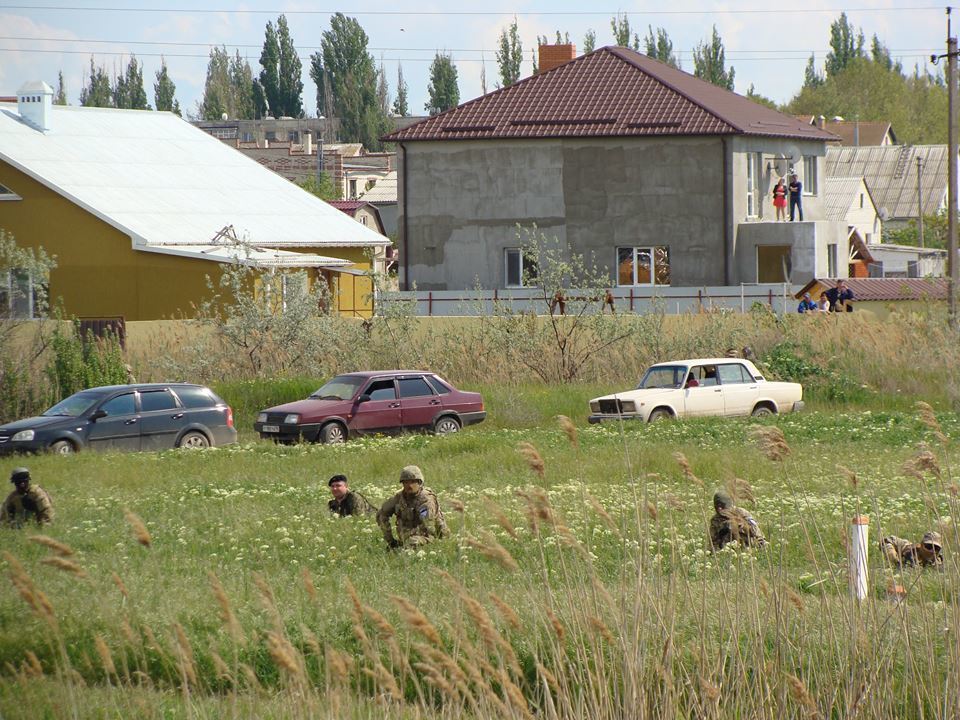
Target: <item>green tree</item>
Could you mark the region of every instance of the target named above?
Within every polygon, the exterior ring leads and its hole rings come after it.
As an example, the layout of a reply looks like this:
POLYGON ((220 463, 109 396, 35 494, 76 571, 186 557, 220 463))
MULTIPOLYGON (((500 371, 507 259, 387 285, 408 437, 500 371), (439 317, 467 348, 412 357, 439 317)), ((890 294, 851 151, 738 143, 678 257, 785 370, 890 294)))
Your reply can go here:
POLYGON ((64 106, 68 104, 62 70, 58 72, 58 81, 56 93, 53 102, 54 105, 59 105, 64 106))
POLYGON ((830 45, 831 49, 827 54, 825 71, 827 77, 837 74, 850 65, 853 61, 864 57, 864 37, 862 31, 857 32, 853 26, 848 20, 845 13, 841 13, 840 17, 830 25, 830 45))
POLYGON ((381 62, 377 72, 377 99, 379 108, 384 117, 389 116, 391 108, 390 103, 389 91, 383 59, 381 57, 381 62))
POLYGON ((596 32, 592 29, 588 29, 585 34, 583 42, 583 53, 586 54, 593 52, 596 46, 596 32))
POLYGON ((776 102, 756 91, 752 82, 746 94, 746 97, 754 102, 774 109, 778 109, 776 102))
POLYGON ((872 61, 888 70, 894 70, 900 74, 902 71, 902 65, 898 62, 895 63, 892 59, 889 48, 879 40, 878 36, 875 33, 872 38, 870 57, 872 61))
POLYGON ((249 63, 240 56, 238 50, 232 59, 224 47, 215 47, 211 49, 203 98, 198 107, 198 115, 205 120, 220 120, 223 115, 236 119, 252 119, 255 113, 254 94, 254 83, 249 63))
POLYGON ((82 106, 89 107, 114 107, 114 98, 109 77, 105 69, 94 65, 92 56, 90 62, 90 75, 88 83, 81 89, 80 100, 82 106))
POLYGON ((349 142, 359 142, 372 151, 382 148, 380 137, 390 129, 390 121, 380 107, 377 96, 377 73, 373 57, 367 51, 368 37, 356 19, 347 17, 337 12, 331 19, 330 29, 322 33, 321 50, 311 56, 311 76, 317 87, 317 106, 319 115, 339 117, 341 138, 349 142))
POLYGON ((256 117, 255 104, 254 82, 250 65, 246 60, 240 57, 239 51, 235 51, 235 55, 230 61, 229 67, 230 107, 230 117, 241 119, 251 119, 256 117))
POLYGON ((500 35, 496 57, 499 69, 502 86, 507 87, 517 82, 521 75, 522 53, 522 45, 519 35, 516 17, 509 27, 502 30, 500 35))
POLYGON ((301 79, 302 65, 291 37, 285 15, 280 14, 275 28, 272 22, 268 21, 265 30, 265 39, 260 58, 261 69, 259 79, 269 112, 274 118, 283 116, 298 117, 303 116, 302 97, 303 84, 301 79))
POLYGON ((451 55, 437 52, 430 68, 430 82, 428 86, 429 101, 424 105, 430 115, 435 115, 455 107, 459 104, 458 74, 451 55))
POLYGON ((180 117, 181 113, 179 104, 175 96, 176 90, 176 86, 172 79, 170 78, 165 60, 161 57, 161 68, 156 71, 156 80, 154 84, 155 102, 155 106, 158 111, 171 111, 180 117))
POLYGON ((812 53, 805 68, 803 88, 815 88, 819 87, 823 84, 824 80, 823 76, 817 71, 815 63, 815 57, 812 53))
POLYGON ((639 37, 632 30, 626 13, 619 13, 611 19, 611 27, 613 34, 615 45, 630 48, 635 50, 639 50, 640 44, 639 37))
POLYGON ((709 42, 699 42, 694 51, 693 56, 695 76, 728 90, 733 90, 735 71, 732 66, 727 70, 725 66, 725 54, 723 42, 714 24, 709 42))
POLYGON ((408 87, 403 76, 402 66, 398 62, 397 92, 392 109, 394 114, 401 117, 405 117, 409 115, 408 98, 408 87))
POLYGON ((648 26, 648 35, 644 38, 645 48, 645 54, 650 57, 674 67, 678 67, 678 63, 673 44, 664 28, 660 27, 654 33, 652 26, 648 26))
POLYGON ((137 61, 135 56, 131 56, 124 74, 118 76, 113 90, 115 107, 120 108, 145 110, 150 108, 144 86, 142 71, 142 64, 137 61))
POLYGON ((327 172, 321 172, 319 179, 315 176, 311 176, 297 183, 303 189, 325 201, 341 200, 341 188, 332 178, 327 172))

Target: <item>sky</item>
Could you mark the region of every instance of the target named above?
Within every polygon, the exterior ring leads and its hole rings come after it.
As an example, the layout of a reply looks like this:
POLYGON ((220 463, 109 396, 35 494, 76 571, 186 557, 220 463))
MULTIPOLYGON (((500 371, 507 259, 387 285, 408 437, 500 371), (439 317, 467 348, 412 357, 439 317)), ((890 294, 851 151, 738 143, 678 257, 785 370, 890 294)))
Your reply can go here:
MULTIPOLYGON (((727 63, 735 68, 736 91, 745 95, 749 87, 778 102, 785 102, 799 91, 808 57, 813 52, 820 70, 829 47, 829 26, 842 12, 866 34, 867 47, 874 33, 911 72, 916 63, 933 71, 928 56, 946 51, 946 6, 915 0, 864 0, 852 5, 840 0, 806 0, 790 3, 750 0, 675 0, 671 3, 645 1, 606 5, 599 0, 596 11, 572 0, 538 0, 460 4, 435 0, 399 0, 392 4, 354 0, 348 7, 318 0, 307 2, 279 0, 173 0, 0 0, 0 95, 13 95, 24 82, 40 79, 54 87, 62 70, 70 104, 79 104, 80 91, 89 76, 90 57, 114 76, 124 69, 132 52, 142 61, 147 95, 153 105, 153 83, 163 55, 177 88, 177 98, 186 115, 194 112, 202 95, 210 46, 223 45, 247 58, 256 77, 266 22, 285 14, 303 65, 304 106, 307 116, 316 116, 316 88, 309 75, 310 55, 318 50, 331 15, 338 11, 356 18, 368 34, 370 54, 384 67, 391 94, 395 94, 398 65, 402 66, 411 114, 424 115, 430 63, 438 51, 452 54, 458 70, 461 103, 482 94, 484 72, 488 92, 496 89, 499 77, 495 54, 500 33, 516 18, 524 51, 523 77, 532 73, 531 52, 541 34, 553 40, 557 31, 568 34, 580 53, 588 28, 596 33, 598 47, 613 44, 611 17, 622 12, 642 39, 649 26, 667 30, 684 70, 693 71, 692 50, 716 26, 725 46, 727 63)), ((960 30, 960 11, 953 32, 960 30)))

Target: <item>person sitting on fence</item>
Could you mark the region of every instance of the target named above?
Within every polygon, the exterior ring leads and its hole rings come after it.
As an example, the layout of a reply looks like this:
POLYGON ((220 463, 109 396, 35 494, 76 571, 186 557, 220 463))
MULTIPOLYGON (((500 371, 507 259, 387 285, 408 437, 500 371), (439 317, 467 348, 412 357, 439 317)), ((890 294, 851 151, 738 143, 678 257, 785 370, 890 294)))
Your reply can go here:
POLYGON ((798 306, 797 312, 801 314, 814 311, 817 309, 817 304, 813 302, 809 293, 804 293, 803 297, 798 306))
POLYGON ((833 312, 853 312, 853 306, 852 302, 855 298, 853 291, 848 287, 843 279, 839 279, 835 287, 829 289, 825 292, 830 303, 830 307, 833 312))

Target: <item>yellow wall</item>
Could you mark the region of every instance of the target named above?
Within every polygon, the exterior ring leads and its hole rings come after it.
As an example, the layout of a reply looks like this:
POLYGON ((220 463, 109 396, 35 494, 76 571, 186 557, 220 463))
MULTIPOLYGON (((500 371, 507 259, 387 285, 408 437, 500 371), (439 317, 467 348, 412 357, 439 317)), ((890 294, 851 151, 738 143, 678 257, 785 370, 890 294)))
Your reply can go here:
MULTIPOLYGON (((0 183, 23 199, 18 201, 0 201, 0 227, 13 235, 18 245, 25 247, 43 247, 47 253, 56 256, 57 267, 50 276, 50 296, 52 305, 61 299, 67 315, 85 318, 121 317, 127 321, 150 320, 194 315, 190 304, 196 304, 209 295, 206 276, 219 280, 220 265, 215 262, 134 250, 131 238, 8 164, 0 161, 0 183)), ((370 279, 341 276, 349 279, 341 282, 337 306, 344 314, 369 316, 370 308, 363 298, 369 294, 370 279)), ((361 248, 318 248, 307 251, 352 260, 358 269, 368 269, 370 265, 361 248)))

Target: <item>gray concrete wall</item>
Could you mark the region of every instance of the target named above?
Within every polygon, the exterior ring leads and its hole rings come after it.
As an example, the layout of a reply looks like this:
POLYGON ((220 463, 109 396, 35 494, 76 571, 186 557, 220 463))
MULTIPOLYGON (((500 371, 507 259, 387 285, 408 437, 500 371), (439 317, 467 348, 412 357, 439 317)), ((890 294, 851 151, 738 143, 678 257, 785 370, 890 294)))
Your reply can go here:
POLYGON ((420 290, 505 287, 503 249, 521 245, 516 226, 536 224, 547 235, 557 237, 563 247, 592 258, 598 266, 608 268, 613 284, 617 246, 670 245, 672 285, 715 285, 724 283, 722 148, 719 138, 699 138, 528 140, 477 142, 418 142, 406 144, 400 166, 400 247, 410 280, 420 290))
POLYGON ((847 277, 849 249, 846 224, 841 222, 821 221, 805 221, 801 222, 748 222, 738 225, 736 235, 735 271, 741 282, 757 282, 757 247, 762 245, 791 246, 791 283, 802 285, 812 279, 828 277, 828 245, 837 244, 838 277, 847 277))

